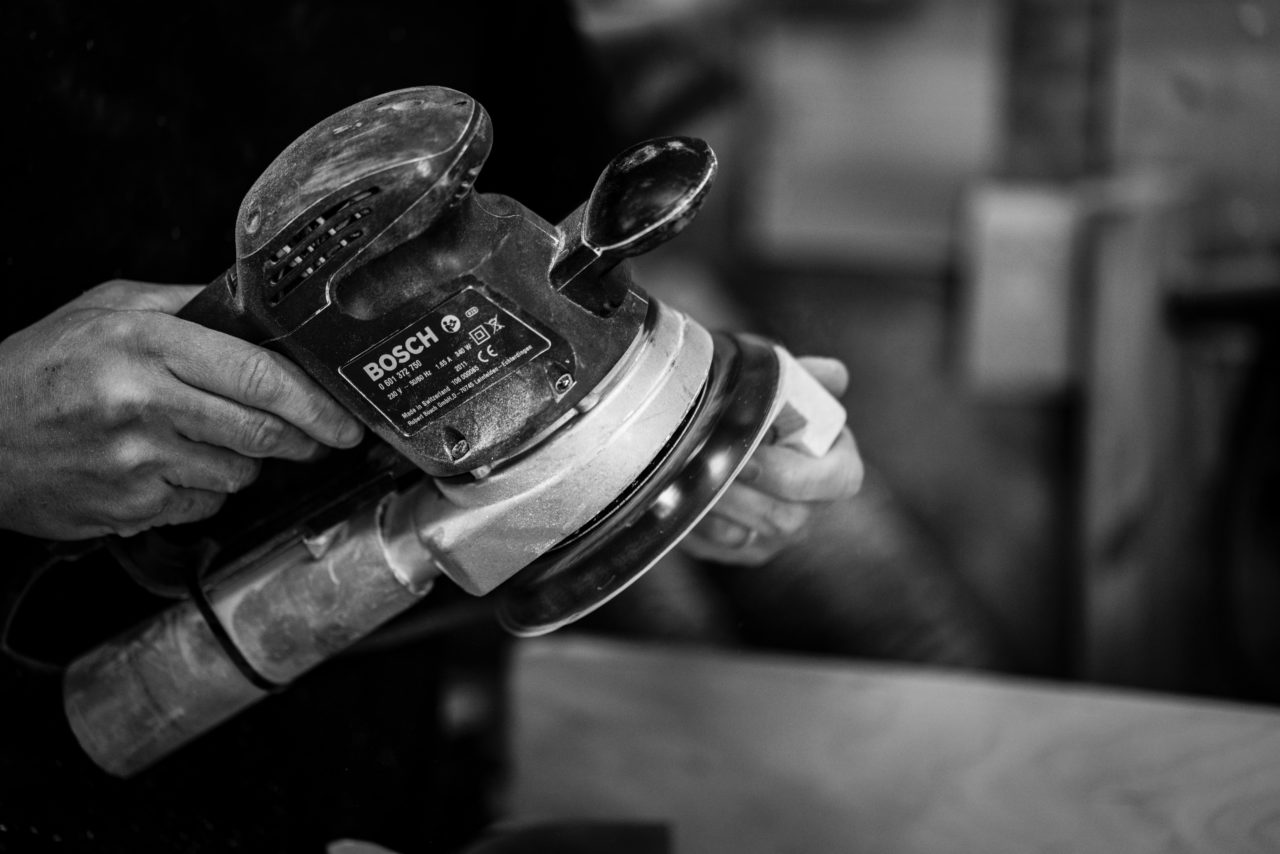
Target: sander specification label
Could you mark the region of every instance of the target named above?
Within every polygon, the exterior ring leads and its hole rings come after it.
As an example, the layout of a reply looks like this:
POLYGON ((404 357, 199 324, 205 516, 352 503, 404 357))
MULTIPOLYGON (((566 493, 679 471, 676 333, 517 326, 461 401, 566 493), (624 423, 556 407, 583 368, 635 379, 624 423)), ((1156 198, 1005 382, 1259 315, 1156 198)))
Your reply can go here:
POLYGON ((340 368, 339 373, 405 436, 411 436, 424 428, 432 417, 444 414, 549 349, 550 340, 474 289, 469 287, 454 298, 380 342, 340 368))

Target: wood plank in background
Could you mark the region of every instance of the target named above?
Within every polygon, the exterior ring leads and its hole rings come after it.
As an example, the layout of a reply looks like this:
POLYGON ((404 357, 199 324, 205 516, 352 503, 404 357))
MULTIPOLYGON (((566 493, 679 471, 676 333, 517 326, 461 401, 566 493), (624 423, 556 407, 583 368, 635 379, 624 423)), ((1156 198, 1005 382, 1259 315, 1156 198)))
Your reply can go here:
POLYGON ((556 818, 656 818, 672 822, 678 852, 984 852, 1280 852, 1280 710, 924 671, 672 649, 562 636, 518 645, 513 673, 513 774, 509 811, 516 820, 556 818))

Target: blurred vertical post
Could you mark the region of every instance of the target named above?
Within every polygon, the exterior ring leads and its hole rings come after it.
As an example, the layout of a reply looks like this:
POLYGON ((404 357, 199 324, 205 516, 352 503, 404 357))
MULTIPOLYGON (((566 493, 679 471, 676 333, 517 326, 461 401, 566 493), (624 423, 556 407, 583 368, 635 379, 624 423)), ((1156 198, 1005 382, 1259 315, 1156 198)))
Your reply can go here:
POLYGON ((966 384, 990 410, 1031 412, 1062 427, 1052 493, 1055 567, 1040 573, 1039 614, 1047 623, 1041 636, 1056 639, 1053 655, 1065 676, 1075 672, 1082 621, 1081 549, 1078 528, 1082 486, 1077 470, 1084 438, 1079 429, 1089 323, 1088 256, 1096 183, 1111 167, 1109 112, 1114 43, 1115 4, 1109 0, 1009 0, 1004 5, 1002 36, 1002 110, 998 164, 965 194, 960 217, 960 363, 966 384))
POLYGON ((1069 182, 1106 171, 1110 166, 1108 107, 1114 44, 1115 0, 1008 0, 1006 92, 1004 177, 1012 180, 1069 182))

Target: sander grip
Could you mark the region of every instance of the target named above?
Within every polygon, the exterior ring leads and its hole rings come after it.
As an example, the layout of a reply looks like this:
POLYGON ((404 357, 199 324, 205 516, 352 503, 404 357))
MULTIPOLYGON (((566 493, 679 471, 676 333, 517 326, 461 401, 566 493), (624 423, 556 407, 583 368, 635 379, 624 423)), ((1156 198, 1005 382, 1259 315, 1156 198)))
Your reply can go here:
POLYGON ((236 269, 234 265, 208 285, 178 312, 178 317, 253 343, 260 343, 266 336, 242 308, 237 298, 237 278, 236 269))

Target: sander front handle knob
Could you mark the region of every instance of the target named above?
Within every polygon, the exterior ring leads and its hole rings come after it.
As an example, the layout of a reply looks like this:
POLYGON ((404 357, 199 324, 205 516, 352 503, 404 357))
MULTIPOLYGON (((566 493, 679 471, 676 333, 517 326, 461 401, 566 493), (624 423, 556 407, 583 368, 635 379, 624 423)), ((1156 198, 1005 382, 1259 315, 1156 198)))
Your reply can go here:
POLYGON ((636 144, 617 155, 601 173, 588 200, 558 226, 564 239, 550 272, 551 285, 562 292, 580 280, 596 280, 626 258, 642 254, 674 237, 693 219, 712 184, 717 168, 716 156, 704 140, 689 137, 666 137, 636 144))

